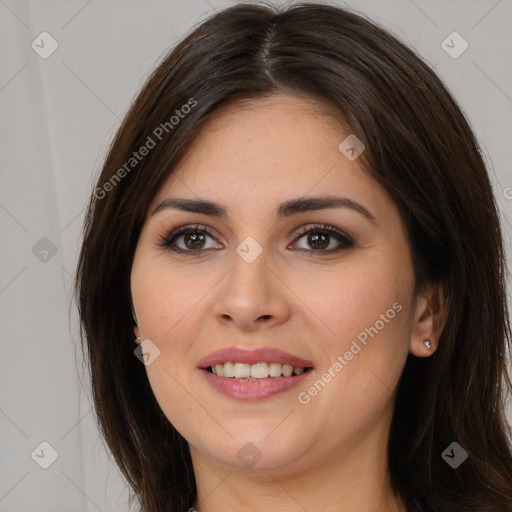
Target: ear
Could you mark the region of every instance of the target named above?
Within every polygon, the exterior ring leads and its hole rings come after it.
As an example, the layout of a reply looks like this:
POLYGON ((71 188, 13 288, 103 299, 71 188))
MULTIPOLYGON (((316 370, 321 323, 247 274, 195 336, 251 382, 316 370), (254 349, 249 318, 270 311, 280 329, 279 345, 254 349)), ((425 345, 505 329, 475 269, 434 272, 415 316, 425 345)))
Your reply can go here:
POLYGON ((135 315, 132 299, 130 297, 131 303, 131 305, 132 315, 134 323, 134 327, 133 331, 135 335, 136 339, 135 338, 135 343, 140 344, 142 340, 136 338, 140 338, 140 332, 139 328, 137 324, 137 319, 135 315))
POLYGON ((133 341, 135 341, 135 343, 140 344, 142 340, 141 339, 137 339, 138 338, 140 337, 140 332, 139 328, 135 323, 133 331, 135 335, 136 339, 133 341))
POLYGON ((441 284, 427 284, 424 289, 416 298, 414 315, 409 352, 418 357, 428 357, 436 351, 439 345, 439 339, 445 324, 447 315, 447 301, 441 284), (430 339, 430 350, 424 343, 425 339, 430 339))

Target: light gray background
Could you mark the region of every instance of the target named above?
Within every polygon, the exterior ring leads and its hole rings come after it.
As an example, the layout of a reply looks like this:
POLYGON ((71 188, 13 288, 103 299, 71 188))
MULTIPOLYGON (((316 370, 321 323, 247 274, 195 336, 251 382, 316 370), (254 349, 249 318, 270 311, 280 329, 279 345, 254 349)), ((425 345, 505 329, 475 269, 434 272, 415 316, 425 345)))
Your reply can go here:
MULTIPOLYGON (((77 343, 77 316, 71 301, 72 276, 76 265, 85 206, 109 144, 130 103, 147 76, 167 50, 193 26, 217 9, 236 3, 211 0, 171 1, 103 1, 99 0, 43 1, 0 0, 0 145, 0 224, 3 238, 0 273, 0 298, 2 351, 0 381, 0 512, 128 511, 126 486, 99 437, 94 421, 87 378, 81 378, 81 358, 77 343), (58 452, 58 459, 47 469, 42 469, 30 455, 45 440, 58 452), (58 49, 45 60, 30 45, 45 30, 58 42, 58 49), (34 246, 45 236, 56 246, 56 254, 42 252, 46 246, 34 246)), ((339 2, 365 12, 415 48, 435 67, 466 113, 482 145, 503 216, 510 262, 510 220, 512 216, 512 149, 512 0, 460 0, 454 1, 372 0, 339 2), (455 60, 447 54, 440 44, 455 30, 470 44, 467 50, 455 60)), ((51 453, 44 448, 34 459, 41 461, 51 453)))

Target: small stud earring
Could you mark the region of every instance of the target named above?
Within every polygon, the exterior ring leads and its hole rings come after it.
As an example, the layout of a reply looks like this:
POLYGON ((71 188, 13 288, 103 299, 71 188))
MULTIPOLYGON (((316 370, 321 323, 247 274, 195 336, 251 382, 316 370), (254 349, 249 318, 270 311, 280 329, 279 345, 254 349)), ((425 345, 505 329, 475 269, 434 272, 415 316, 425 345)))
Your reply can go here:
POLYGON ((424 342, 425 345, 430 351, 431 347, 431 343, 429 339, 425 339, 424 342))

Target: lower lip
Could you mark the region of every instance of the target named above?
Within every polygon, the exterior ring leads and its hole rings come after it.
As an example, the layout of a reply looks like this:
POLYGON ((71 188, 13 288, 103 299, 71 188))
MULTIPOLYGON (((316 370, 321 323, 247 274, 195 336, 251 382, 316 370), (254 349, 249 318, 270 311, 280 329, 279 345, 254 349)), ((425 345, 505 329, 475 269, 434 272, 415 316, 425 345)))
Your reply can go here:
POLYGON ((293 377, 271 377, 264 379, 252 381, 221 377, 210 372, 204 369, 201 369, 208 383, 217 391, 230 398, 248 401, 253 401, 265 399, 290 390, 297 386, 313 372, 313 370, 309 370, 293 377))

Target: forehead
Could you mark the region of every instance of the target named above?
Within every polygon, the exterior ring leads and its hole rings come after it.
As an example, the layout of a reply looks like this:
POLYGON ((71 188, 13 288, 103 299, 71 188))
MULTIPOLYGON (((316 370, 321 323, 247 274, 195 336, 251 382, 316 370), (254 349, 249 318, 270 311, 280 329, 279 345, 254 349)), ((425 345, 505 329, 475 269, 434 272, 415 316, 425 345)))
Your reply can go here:
POLYGON ((357 162, 348 160, 337 147, 350 134, 350 130, 334 107, 327 102, 315 99, 280 94, 264 98, 232 102, 220 108, 201 128, 187 153, 164 182, 152 205, 171 195, 209 197, 225 204, 240 202, 240 206, 275 203, 300 195, 339 192, 369 199, 379 193, 377 183, 357 162))

